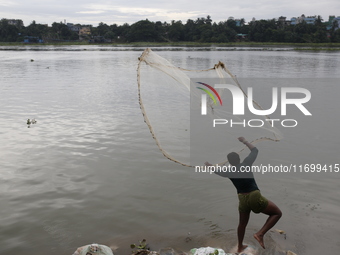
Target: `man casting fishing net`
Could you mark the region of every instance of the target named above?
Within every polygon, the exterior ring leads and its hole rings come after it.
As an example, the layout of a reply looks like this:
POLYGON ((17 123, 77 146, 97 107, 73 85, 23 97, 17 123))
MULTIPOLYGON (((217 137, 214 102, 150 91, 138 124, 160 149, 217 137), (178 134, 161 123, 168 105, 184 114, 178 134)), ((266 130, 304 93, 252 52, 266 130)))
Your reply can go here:
MULTIPOLYGON (((250 154, 246 157, 242 163, 238 154, 234 152, 228 154, 227 157, 230 164, 236 167, 236 171, 234 173, 215 171, 215 173, 223 177, 229 178, 232 182, 237 190, 239 201, 239 223, 237 231, 238 239, 238 252, 242 251, 248 246, 243 244, 246 227, 248 223, 251 210, 255 213, 263 213, 269 216, 262 228, 258 232, 254 234, 254 237, 264 249, 265 247, 263 237, 278 221, 282 215, 281 211, 274 203, 262 196, 251 171, 245 172, 241 172, 240 169, 248 166, 250 168, 256 159, 258 153, 258 149, 243 137, 239 137, 238 140, 246 145, 251 150, 250 154)), ((204 165, 211 166, 207 161, 204 165)))

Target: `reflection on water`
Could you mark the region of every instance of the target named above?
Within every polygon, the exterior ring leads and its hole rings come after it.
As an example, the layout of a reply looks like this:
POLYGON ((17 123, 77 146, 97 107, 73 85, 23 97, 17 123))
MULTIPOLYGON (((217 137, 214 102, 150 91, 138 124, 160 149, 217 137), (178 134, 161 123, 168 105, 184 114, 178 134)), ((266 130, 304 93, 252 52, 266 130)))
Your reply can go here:
MULTIPOLYGON (((208 175, 193 175, 189 169, 166 160, 158 150, 143 121, 138 104, 136 75, 137 59, 144 48, 87 46, 44 47, 28 46, 1 49, 0 76, 0 167, 0 253, 18 254, 22 252, 40 254, 71 254, 79 246, 94 242, 121 246, 117 253, 128 252, 130 243, 146 238, 155 248, 169 246, 184 249, 210 244, 228 249, 236 243, 237 211, 237 202, 234 188, 228 180, 208 175), (26 121, 33 118, 38 121, 28 129, 26 121), (192 242, 185 242, 189 232, 192 242)), ((283 130, 285 138, 277 145, 264 143, 259 146, 260 152, 258 163, 285 164, 295 162, 337 164, 337 131, 339 124, 338 101, 339 53, 306 53, 287 51, 226 51, 222 49, 206 51, 182 47, 180 51, 170 51, 166 48, 158 48, 159 53, 177 66, 201 69, 211 67, 220 60, 224 61, 230 70, 239 77, 302 78, 334 78, 325 82, 326 87, 310 85, 313 100, 309 106, 314 118, 302 120, 300 130, 283 130)), ((334 241, 334 236, 339 236, 339 217, 338 175, 327 173, 313 178, 311 174, 283 175, 257 175, 257 181, 264 194, 279 205, 284 215, 277 227, 285 230, 288 239, 271 232, 268 236, 268 246, 294 250, 299 254, 321 254, 325 249, 330 254, 338 250, 340 244, 334 241)), ((252 215, 245 241, 253 244, 252 233, 259 228, 265 219, 263 215, 252 215)), ((271 248, 265 254, 279 253, 278 249, 271 248)))

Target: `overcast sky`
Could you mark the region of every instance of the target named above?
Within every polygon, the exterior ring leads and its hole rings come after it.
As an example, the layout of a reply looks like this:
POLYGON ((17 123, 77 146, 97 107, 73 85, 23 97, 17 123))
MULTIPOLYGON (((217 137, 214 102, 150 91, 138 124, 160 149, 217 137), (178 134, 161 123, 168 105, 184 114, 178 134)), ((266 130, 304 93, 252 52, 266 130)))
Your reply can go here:
POLYGON ((305 14, 306 16, 321 15, 324 20, 328 20, 329 15, 340 16, 340 0, 279 0, 281 1, 269 0, 203 0, 188 1, 182 0, 170 0, 166 1, 152 0, 145 1, 129 0, 121 1, 123 0, 0 0, 0 18, 15 19, 20 19, 24 21, 24 25, 27 26, 34 20, 38 23, 51 25, 54 22, 62 22, 86 24, 90 24, 96 26, 101 22, 111 25, 115 23, 119 25, 126 23, 131 24, 139 20, 148 19, 151 21, 163 21, 180 20, 185 24, 188 18, 195 20, 199 17, 205 17, 209 14, 214 22, 226 20, 230 17, 239 18, 244 18, 247 23, 254 17, 257 19, 270 19, 284 16, 288 18, 295 17, 305 14))

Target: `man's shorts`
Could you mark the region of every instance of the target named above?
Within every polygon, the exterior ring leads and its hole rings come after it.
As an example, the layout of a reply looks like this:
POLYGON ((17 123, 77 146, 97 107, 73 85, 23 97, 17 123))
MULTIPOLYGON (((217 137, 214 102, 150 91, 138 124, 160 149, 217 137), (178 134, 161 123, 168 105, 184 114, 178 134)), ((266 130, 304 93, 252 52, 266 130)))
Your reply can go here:
POLYGON ((259 190, 255 190, 247 194, 238 194, 239 202, 239 212, 246 213, 250 213, 248 212, 252 211, 255 213, 259 213, 263 211, 268 205, 268 200, 264 197, 261 194, 259 190))

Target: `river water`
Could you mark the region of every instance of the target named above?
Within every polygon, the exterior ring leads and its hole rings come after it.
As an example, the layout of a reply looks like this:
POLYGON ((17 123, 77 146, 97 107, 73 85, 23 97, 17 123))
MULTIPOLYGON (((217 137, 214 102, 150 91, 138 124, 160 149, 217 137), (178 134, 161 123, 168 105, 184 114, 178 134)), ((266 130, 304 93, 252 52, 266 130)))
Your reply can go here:
MULTIPOLYGON (((145 48, 130 47, 87 46, 25 46, 0 48, 0 247, 0 254, 12 255, 27 254, 72 254, 77 247, 94 242, 116 247, 115 254, 129 254, 130 244, 146 238, 152 249, 157 249, 168 246, 187 252, 190 248, 210 245, 228 250, 235 246, 238 216, 236 190, 227 179, 208 174, 192 175, 192 169, 173 163, 161 155, 144 122, 138 103, 136 71, 139 57, 145 48), (36 119, 38 123, 27 126, 27 119, 36 119)), ((259 254, 283 254, 287 249, 299 254, 337 254, 340 248, 339 238, 340 234, 340 173, 329 171, 340 163, 338 150, 340 139, 338 133, 340 125, 339 102, 340 52, 302 52, 289 49, 274 49, 262 51, 256 48, 176 48, 160 47, 153 50, 177 66, 194 69, 210 68, 220 60, 227 64, 228 68, 239 77, 254 78, 289 78, 310 90, 312 97, 308 107, 314 116, 301 118, 298 127, 283 130, 283 140, 276 144, 262 143, 258 146, 260 153, 257 164, 326 164, 329 172, 284 174, 256 174, 256 180, 264 195, 277 204, 283 212, 283 217, 275 227, 286 233, 269 232, 266 237, 267 250, 259 249, 259 254)), ((265 222, 266 216, 252 214, 244 242, 257 246, 251 235, 265 222)))

